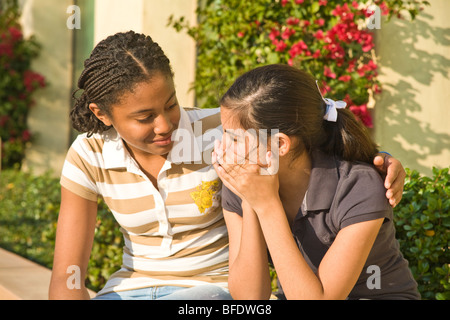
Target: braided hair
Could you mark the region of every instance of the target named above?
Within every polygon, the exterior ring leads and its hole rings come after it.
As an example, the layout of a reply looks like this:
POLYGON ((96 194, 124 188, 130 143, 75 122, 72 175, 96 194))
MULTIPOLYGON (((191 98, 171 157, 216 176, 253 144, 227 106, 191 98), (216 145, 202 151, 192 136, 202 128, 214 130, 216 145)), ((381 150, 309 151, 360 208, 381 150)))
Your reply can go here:
POLYGON ((118 33, 109 37, 102 41, 95 47, 90 56, 84 63, 84 68, 78 80, 78 89, 72 94, 76 102, 70 113, 71 125, 78 131, 90 135, 103 132, 110 128, 98 119, 89 108, 89 103, 95 103, 102 111, 111 117, 110 106, 118 102, 123 93, 133 90, 134 86, 141 82, 150 80, 156 72, 161 72, 164 76, 174 77, 169 60, 159 45, 148 36, 131 31, 123 33, 118 33), (80 97, 76 97, 77 91, 84 90, 80 97))

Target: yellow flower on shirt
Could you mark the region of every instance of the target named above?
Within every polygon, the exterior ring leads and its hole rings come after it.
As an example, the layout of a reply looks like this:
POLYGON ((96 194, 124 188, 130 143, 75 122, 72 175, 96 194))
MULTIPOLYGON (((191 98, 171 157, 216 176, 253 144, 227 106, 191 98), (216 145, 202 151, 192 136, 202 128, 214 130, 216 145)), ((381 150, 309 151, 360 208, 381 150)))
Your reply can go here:
POLYGON ((202 184, 196 187, 196 191, 190 193, 191 197, 195 202, 198 207, 200 212, 204 214, 208 208, 210 208, 213 204, 213 200, 215 199, 215 195, 220 188, 220 183, 217 179, 212 181, 203 181, 202 184))

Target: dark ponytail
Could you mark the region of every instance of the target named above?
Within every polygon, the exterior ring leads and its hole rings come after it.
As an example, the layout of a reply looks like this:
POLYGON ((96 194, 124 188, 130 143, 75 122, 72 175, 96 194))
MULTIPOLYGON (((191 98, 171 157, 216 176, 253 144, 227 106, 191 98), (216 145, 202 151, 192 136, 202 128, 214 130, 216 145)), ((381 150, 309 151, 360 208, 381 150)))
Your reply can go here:
POLYGON ((378 151, 378 147, 372 139, 368 130, 363 126, 361 122, 357 121, 353 113, 347 109, 338 109, 337 121, 335 122, 323 121, 323 127, 326 134, 326 139, 320 147, 321 150, 326 153, 331 155, 335 155, 344 160, 351 161, 362 161, 368 163, 372 163, 375 156, 378 151))
POLYGON ((310 154, 315 150, 320 150, 327 154, 349 161, 360 161, 371 163, 377 151, 377 147, 364 126, 359 122, 348 109, 338 109, 337 122, 330 122, 323 119, 327 107, 312 76, 305 72, 291 66, 278 64, 259 67, 244 74, 238 78, 221 99, 221 106, 235 111, 243 129, 277 129, 284 134, 299 138, 300 142, 292 154, 294 159, 305 151, 310 154))
POLYGON ((110 106, 118 102, 123 93, 132 90, 135 85, 143 81, 148 81, 157 72, 162 72, 165 76, 173 77, 170 61, 157 43, 148 36, 131 31, 124 33, 118 33, 103 40, 95 47, 90 56, 84 63, 84 68, 78 80, 78 88, 73 95, 75 103, 70 115, 72 126, 80 132, 86 132, 90 135, 108 130, 110 128, 102 123, 89 109, 89 104, 94 103, 109 116, 111 116, 110 106), (76 96, 80 90, 84 90, 78 98, 76 96))

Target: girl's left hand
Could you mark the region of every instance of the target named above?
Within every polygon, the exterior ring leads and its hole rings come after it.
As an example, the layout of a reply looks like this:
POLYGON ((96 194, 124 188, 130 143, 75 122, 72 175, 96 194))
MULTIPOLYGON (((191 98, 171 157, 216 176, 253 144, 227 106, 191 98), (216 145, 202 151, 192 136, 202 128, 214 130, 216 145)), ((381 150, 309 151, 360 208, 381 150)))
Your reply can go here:
POLYGON ((266 153, 266 161, 267 165, 260 163, 251 163, 247 157, 240 157, 233 151, 229 149, 225 150, 222 142, 216 142, 214 151, 212 155, 212 161, 215 169, 223 183, 234 193, 239 196, 242 200, 246 200, 255 211, 258 206, 262 206, 269 201, 279 198, 278 190, 279 186, 277 160, 270 151, 266 153), (244 159, 238 162, 235 159, 244 159))
POLYGON ((387 189, 386 196, 389 200, 390 205, 394 208, 401 200, 402 198, 406 173, 400 161, 385 153, 379 153, 374 159, 374 164, 380 173, 380 174, 385 175, 385 188, 387 189))

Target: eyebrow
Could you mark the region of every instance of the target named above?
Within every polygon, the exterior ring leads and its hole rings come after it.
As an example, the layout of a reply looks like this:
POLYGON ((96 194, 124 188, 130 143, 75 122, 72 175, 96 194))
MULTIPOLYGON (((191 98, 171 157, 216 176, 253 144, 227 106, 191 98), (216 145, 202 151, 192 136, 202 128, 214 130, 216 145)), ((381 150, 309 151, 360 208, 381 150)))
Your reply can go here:
MULTIPOLYGON (((146 109, 142 109, 131 113, 131 115, 136 115, 149 112, 155 110, 152 108, 148 108, 146 109)), ((165 106, 176 94, 176 93, 174 90, 173 92, 165 103, 165 106)))

